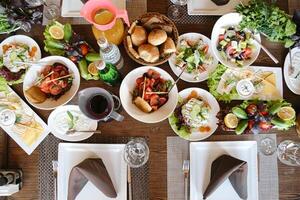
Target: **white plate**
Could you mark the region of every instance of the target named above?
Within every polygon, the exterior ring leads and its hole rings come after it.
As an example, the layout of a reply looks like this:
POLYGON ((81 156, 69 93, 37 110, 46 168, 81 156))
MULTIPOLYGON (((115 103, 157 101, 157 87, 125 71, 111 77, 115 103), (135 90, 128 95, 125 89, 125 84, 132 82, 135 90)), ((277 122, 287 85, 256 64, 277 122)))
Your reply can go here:
MULTIPOLYGON (((81 0, 63 0, 62 2, 62 6, 61 13, 62 17, 81 17, 80 13, 81 7, 82 9, 83 4, 81 0)), ((113 4, 117 6, 120 9, 126 9, 126 1, 124 0, 112 0, 113 4)))
POLYGON ((123 107, 128 114, 135 119, 142 122, 147 123, 157 123, 169 117, 176 107, 178 99, 178 92, 176 84, 170 92, 168 101, 161 107, 156 111, 150 113, 146 113, 140 110, 132 101, 132 94, 131 94, 134 89, 136 85, 136 79, 140 77, 150 69, 152 69, 159 73, 160 73, 161 77, 167 80, 171 80, 172 84, 174 82, 173 78, 164 70, 158 67, 147 66, 143 66, 135 69, 128 73, 125 78, 124 78, 120 87, 120 99, 123 107))
MULTIPOLYGON (((298 85, 294 83, 293 82, 290 77, 288 71, 290 63, 291 62, 290 59, 289 53, 288 53, 285 59, 284 66, 284 78, 287 85, 290 90, 294 93, 298 95, 300 95, 300 85, 298 85)), ((295 53, 299 53, 300 52, 300 48, 299 48, 296 47, 291 50, 291 54, 292 58, 295 53)), ((292 67, 296 67, 300 68, 300 66, 294 66, 292 67)))
MULTIPOLYGON (((68 192, 68 186, 69 176, 72 169, 74 167, 80 163, 84 160, 88 158, 101 158, 111 178, 117 193, 117 197, 112 200, 126 200, 127 198, 127 166, 123 158, 123 153, 125 144, 86 144, 64 143, 60 143, 58 151, 58 161, 59 165, 58 172, 58 200, 66 200, 68 192)), ((107 200, 111 200, 113 198, 108 198, 91 183, 89 181, 82 190, 77 196, 76 200, 92 200, 96 199, 107 200)))
MULTIPOLYGON (((238 0, 231 0, 225 5, 219 6, 210 0, 200 0, 202 1, 196 0, 189 0, 187 6, 189 15, 223 15, 227 13, 233 12, 235 11, 235 7, 241 2, 238 0)), ((249 1, 250 0, 241 0, 242 3, 246 5, 249 1)))
POLYGON ((73 134, 67 135, 66 132, 69 128, 65 119, 68 119, 68 116, 67 111, 68 111, 74 114, 74 113, 86 122, 86 127, 78 127, 80 128, 84 128, 79 130, 97 130, 98 122, 87 117, 82 113, 77 105, 64 105, 66 106, 61 106, 55 109, 50 115, 48 119, 48 125, 51 130, 51 133, 56 137, 62 140, 69 141, 79 141, 84 140, 92 136, 94 132, 87 132, 89 133, 79 131, 73 134))
POLYGON ((45 68, 45 65, 36 65, 28 70, 25 76, 23 86, 23 91, 25 95, 26 100, 33 106, 39 109, 46 110, 50 110, 54 109, 59 106, 64 105, 70 101, 75 95, 77 92, 79 88, 80 82, 80 75, 77 67, 72 61, 67 58, 60 56, 49 56, 40 60, 41 62, 45 62, 49 64, 50 65, 55 63, 56 62, 63 64, 68 68, 70 73, 73 74, 73 80, 72 85, 69 91, 68 91, 58 99, 56 100, 49 98, 45 101, 43 103, 39 103, 39 104, 31 102, 27 97, 25 93, 25 91, 31 87, 38 80, 40 72, 45 68))
POLYGON ((174 132, 179 136, 190 141, 197 141, 205 139, 212 135, 217 129, 218 127, 218 120, 216 116, 220 109, 219 105, 217 101, 214 96, 207 91, 203 89, 199 88, 188 88, 179 92, 179 96, 184 99, 185 99, 190 95, 192 91, 196 91, 201 98, 207 102, 210 106, 212 108, 210 117, 208 121, 210 121, 209 126, 210 124, 210 128, 211 128, 209 132, 205 133, 198 131, 194 131, 191 133, 189 138, 185 138, 181 136, 176 127, 171 125, 170 118, 169 119, 169 123, 174 132))
MULTIPOLYGON (((258 176, 257 149, 257 145, 256 141, 232 141, 228 142, 192 142, 190 145, 190 200, 196 200, 203 199, 203 194, 210 181, 210 175, 211 165, 213 161, 223 154, 227 154, 238 159, 246 161, 248 164, 247 189, 248 193, 248 200, 258 200, 258 176)), ((221 185, 219 187, 207 200, 240 200, 238 194, 236 193, 229 180, 227 180, 221 185)))
MULTIPOLYGON (((202 73, 199 75, 199 79, 197 80, 194 79, 194 75, 186 72, 183 73, 180 78, 181 79, 187 82, 199 82, 203 81, 207 79, 210 72, 214 71, 218 63, 217 59, 215 57, 211 46, 211 42, 210 39, 203 35, 199 33, 186 33, 184 34, 179 36, 178 40, 177 49, 180 45, 180 41, 183 39, 198 40, 201 38, 206 45, 207 43, 209 47, 208 52, 208 54, 212 56, 213 60, 212 64, 208 67, 208 71, 206 71, 202 73)), ((176 61, 176 56, 177 55, 173 54, 168 61, 170 66, 172 70, 176 75, 177 76, 179 76, 182 71, 180 68, 175 65, 176 61)))
MULTIPOLYGON (((212 31, 211 38, 211 44, 214 54, 219 61, 224 65, 230 67, 236 67, 241 68, 236 65, 236 64, 226 60, 222 57, 217 49, 218 42, 218 38, 219 34, 223 31, 221 30, 230 26, 237 26, 240 22, 242 19, 242 15, 241 15, 237 13, 228 13, 219 18, 215 24, 212 31)), ((260 52, 260 46, 257 42, 253 41, 255 42, 253 43, 255 47, 253 50, 252 54, 251 59, 247 60, 244 61, 244 66, 242 67, 247 67, 251 65, 257 58, 260 52)), ((260 35, 255 33, 254 37, 259 41, 261 41, 260 35)))
POLYGON ((30 146, 25 143, 18 133, 14 132, 12 128, 13 128, 13 125, 7 126, 2 126, 1 124, 1 128, 18 144, 29 156, 32 153, 45 138, 49 133, 50 131, 47 125, 23 100, 19 97, 17 93, 12 90, 8 85, 7 88, 10 96, 11 95, 17 96, 21 103, 22 109, 27 115, 31 116, 42 126, 43 130, 43 131, 34 143, 30 145, 30 146))
POLYGON ((7 38, 0 43, 0 57, 2 57, 3 53, 3 46, 12 43, 19 43, 24 44, 30 47, 30 48, 34 47, 38 48, 37 49, 35 56, 35 60, 37 61, 41 59, 41 51, 39 46, 36 41, 29 37, 25 35, 15 35, 7 38))

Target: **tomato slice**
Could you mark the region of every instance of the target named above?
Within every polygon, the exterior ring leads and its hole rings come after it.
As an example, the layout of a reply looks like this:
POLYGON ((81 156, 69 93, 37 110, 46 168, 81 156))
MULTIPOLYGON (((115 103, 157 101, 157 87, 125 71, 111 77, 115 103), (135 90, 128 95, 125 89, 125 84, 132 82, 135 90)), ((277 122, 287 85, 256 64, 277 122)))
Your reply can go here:
POLYGON ((61 93, 62 89, 59 85, 57 85, 53 84, 50 88, 50 93, 53 95, 57 95, 61 93))
POLYGON ((153 94, 152 96, 151 94, 150 101, 150 105, 153 106, 157 106, 159 103, 159 96, 157 94, 153 94))
POLYGON ((225 39, 225 35, 224 34, 220 34, 219 37, 219 42, 225 39))

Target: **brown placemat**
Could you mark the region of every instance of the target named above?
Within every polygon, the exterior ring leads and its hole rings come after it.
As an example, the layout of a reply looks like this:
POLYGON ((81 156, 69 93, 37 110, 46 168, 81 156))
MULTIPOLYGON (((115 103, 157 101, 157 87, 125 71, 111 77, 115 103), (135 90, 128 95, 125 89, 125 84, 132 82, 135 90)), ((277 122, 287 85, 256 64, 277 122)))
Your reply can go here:
MULTIPOLYGON (((138 16, 139 16, 147 12, 147 0, 123 0, 126 1, 126 7, 130 22, 138 18, 138 16)), ((57 20, 62 23, 79 24, 89 24, 84 18, 78 17, 59 17, 57 20)), ((62 0, 47 0, 48 5, 49 4, 52 3, 58 5, 60 8, 62 0)), ((43 16, 43 25, 47 25, 49 21, 43 16)))
MULTIPOLYGON (((258 159, 259 167, 258 165, 259 180, 258 184, 259 192, 259 200, 278 200, 279 198, 278 168, 277 161, 277 156, 276 152, 269 156, 264 155, 260 153, 259 146, 260 141, 266 137, 268 137, 274 140, 276 146, 276 134, 260 134, 256 135, 248 134, 246 135, 237 136, 235 135, 227 135, 225 138, 224 135, 214 135, 207 140, 210 141, 234 141, 255 140, 257 141, 258 153, 258 159)), ((184 176, 182 170, 182 165, 184 159, 185 161, 188 157, 189 147, 189 141, 184 140, 179 137, 167 137, 167 155, 168 193, 168 200, 184 200, 184 176)))
MULTIPOLYGON (((40 199, 43 200, 54 200, 54 181, 52 167, 52 161, 57 160, 58 150, 58 144, 63 141, 55 137, 50 133, 45 140, 40 144, 39 149, 39 161, 38 165, 39 171, 39 175, 38 179, 39 183, 40 199)), ((133 169, 135 168, 131 168, 132 182, 133 200, 149 200, 149 166, 147 162, 145 165, 139 168, 133 169)), ((94 134, 92 137, 86 140, 82 141, 82 143, 92 143, 115 144, 120 144, 127 143, 132 137, 127 137, 103 136, 99 134, 94 134)), ((147 142, 148 138, 144 137, 147 142)))
MULTIPOLYGON (((201 15, 203 16, 197 15, 188 15, 188 12, 187 5, 183 6, 182 5, 183 10, 183 14, 179 19, 175 20, 172 20, 177 24, 204 24, 209 23, 216 22, 219 17, 222 17, 220 16, 207 16, 201 15)), ((169 6, 173 5, 175 5, 171 3, 171 1, 167 1, 169 2, 169 6)))

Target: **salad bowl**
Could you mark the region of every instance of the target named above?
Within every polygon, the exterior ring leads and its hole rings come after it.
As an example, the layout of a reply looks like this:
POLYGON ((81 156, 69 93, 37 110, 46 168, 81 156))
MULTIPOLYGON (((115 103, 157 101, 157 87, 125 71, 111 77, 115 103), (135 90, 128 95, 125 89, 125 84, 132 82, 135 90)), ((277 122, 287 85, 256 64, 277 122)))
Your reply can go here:
POLYGON ((67 104, 75 95, 77 92, 79 88, 80 82, 80 76, 79 71, 75 64, 70 60, 67 58, 60 56, 49 56, 44 58, 43 58, 39 61, 42 63, 47 63, 47 65, 52 65, 55 63, 59 63, 63 65, 67 68, 69 72, 72 77, 72 80, 70 88, 63 94, 56 99, 50 98, 47 97, 47 99, 41 103, 39 103, 33 102, 31 98, 27 95, 27 91, 32 87, 38 82, 41 80, 41 74, 46 65, 36 65, 30 68, 27 72, 24 79, 23 88, 24 95, 27 101, 33 106, 39 109, 46 110, 52 110, 58 107, 59 106, 67 104))
POLYGON ((249 30, 239 30, 239 24, 242 20, 242 16, 238 13, 228 13, 219 18, 215 24, 212 31, 211 38, 212 49, 217 59, 224 65, 230 67, 247 67, 254 63, 258 56, 259 55, 261 46, 260 45, 261 39, 259 34, 254 34, 249 30))
POLYGON ((205 36, 199 33, 194 33, 186 33, 179 36, 177 46, 177 50, 179 53, 179 55, 173 54, 168 61, 171 68, 177 77, 181 74, 184 65, 188 65, 184 72, 179 78, 187 82, 200 82, 205 81, 208 77, 209 73, 215 70, 218 62, 214 55, 211 45, 211 40, 205 36), (193 46, 185 44, 190 42, 197 43, 193 46), (184 56, 186 55, 180 56, 183 54, 187 54, 185 53, 190 51, 189 56, 184 56), (200 72, 199 66, 203 66, 204 70, 200 72), (183 66, 179 66, 181 63, 183 66))
POLYGON ((149 69, 154 70, 159 73, 162 78, 166 80, 170 80, 172 84, 174 84, 174 80, 166 71, 162 69, 157 67, 148 66, 144 66, 135 69, 130 72, 123 80, 120 87, 120 97, 121 103, 126 112, 132 117, 137 120, 146 123, 156 123, 160 122, 169 117, 175 108, 177 104, 178 98, 178 90, 176 84, 168 94, 168 100, 161 107, 154 111, 146 113, 139 109, 133 102, 133 92, 136 86, 136 80, 143 75, 149 71, 149 69))

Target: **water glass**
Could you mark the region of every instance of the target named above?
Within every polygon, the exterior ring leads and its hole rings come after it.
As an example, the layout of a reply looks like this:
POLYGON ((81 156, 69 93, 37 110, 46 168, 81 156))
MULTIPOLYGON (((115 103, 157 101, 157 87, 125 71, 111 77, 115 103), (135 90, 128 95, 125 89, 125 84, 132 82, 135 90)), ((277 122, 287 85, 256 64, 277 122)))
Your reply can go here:
POLYGON ((169 0, 175 5, 171 5, 168 9, 167 13, 169 18, 174 19, 172 20, 177 20, 181 18, 183 15, 185 11, 183 8, 183 6, 187 4, 187 0, 169 0))
POLYGON ((266 137, 264 138, 260 141, 260 147, 259 145, 260 151, 260 152, 267 156, 270 155, 271 155, 276 151, 276 147, 275 142, 272 138, 266 137))
POLYGON ((284 164, 291 166, 300 166, 300 143, 290 140, 284 140, 278 145, 277 152, 278 159, 284 164))
POLYGON ((53 20, 57 19, 60 15, 60 10, 59 6, 58 6, 55 4, 45 4, 44 7, 45 5, 44 14, 45 18, 47 18, 49 20, 53 20))
POLYGON ((124 157, 125 161, 129 166, 133 168, 137 168, 142 166, 148 161, 149 157, 149 148, 144 138, 136 138, 131 140, 126 144, 124 151, 124 157))

